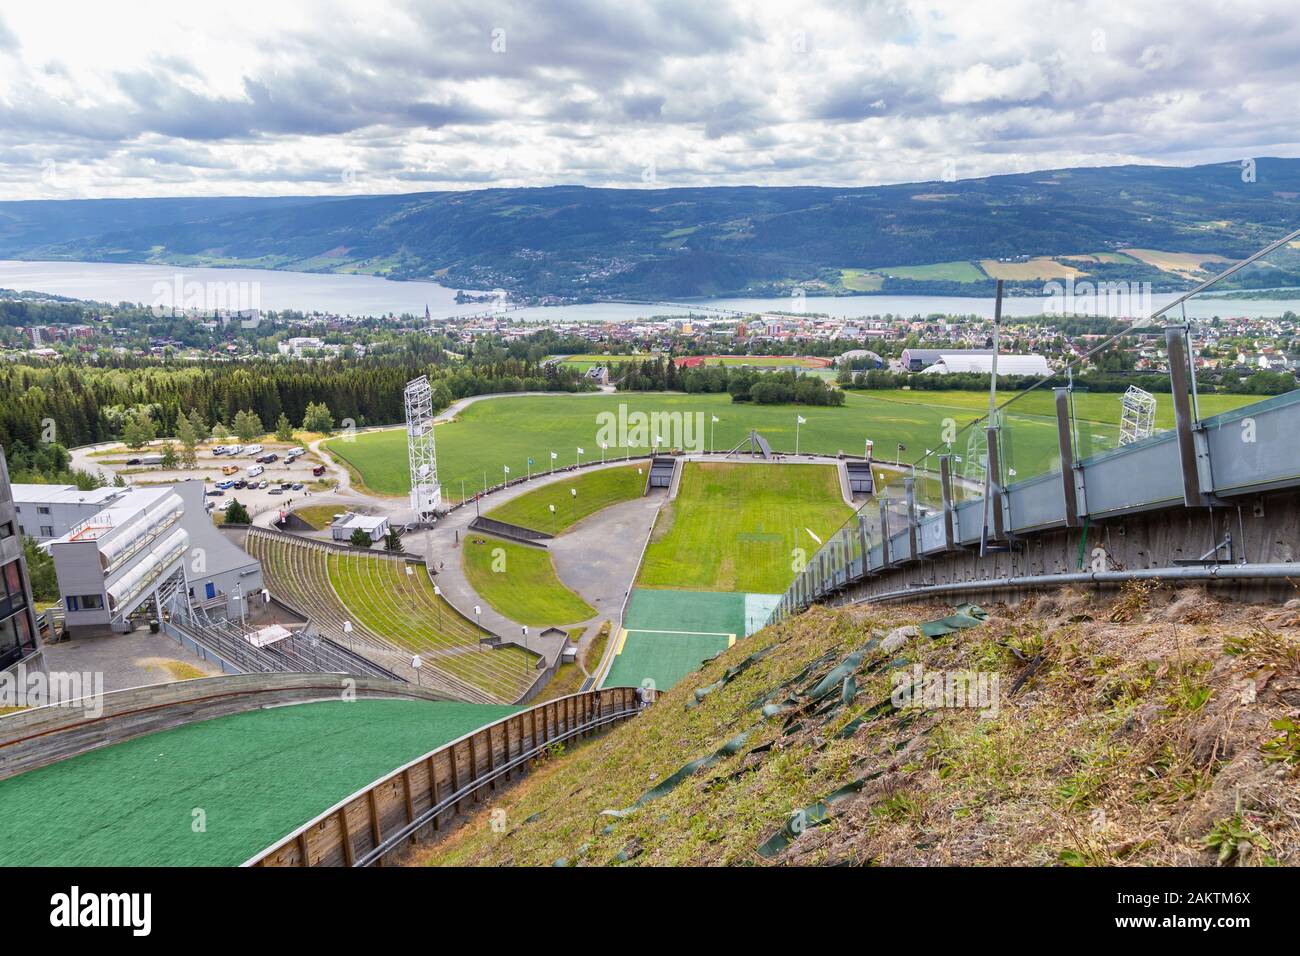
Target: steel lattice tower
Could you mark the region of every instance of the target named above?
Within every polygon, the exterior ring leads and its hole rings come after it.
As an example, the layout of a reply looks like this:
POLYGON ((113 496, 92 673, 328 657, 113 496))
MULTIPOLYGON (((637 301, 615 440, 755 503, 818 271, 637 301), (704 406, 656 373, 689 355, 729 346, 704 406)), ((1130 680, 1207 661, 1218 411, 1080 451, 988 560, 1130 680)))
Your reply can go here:
POLYGON ((426 376, 422 376, 408 383, 404 391, 411 487, 410 500, 414 522, 432 521, 436 510, 441 504, 441 494, 437 474, 434 432, 432 391, 426 376))
POLYGON ((1121 400, 1123 409, 1120 430, 1119 444, 1124 445, 1142 440, 1151 436, 1154 432, 1154 423, 1157 401, 1154 395, 1135 386, 1130 386, 1121 400))

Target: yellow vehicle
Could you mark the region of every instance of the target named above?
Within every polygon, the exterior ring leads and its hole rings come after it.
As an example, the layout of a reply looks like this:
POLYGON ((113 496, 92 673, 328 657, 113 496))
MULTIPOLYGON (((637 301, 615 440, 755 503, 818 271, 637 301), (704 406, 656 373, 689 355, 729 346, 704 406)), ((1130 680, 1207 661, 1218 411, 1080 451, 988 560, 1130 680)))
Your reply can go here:
POLYGON ((221 470, 223 475, 229 476, 236 473, 240 470, 239 467, 232 465, 226 465, 221 470))

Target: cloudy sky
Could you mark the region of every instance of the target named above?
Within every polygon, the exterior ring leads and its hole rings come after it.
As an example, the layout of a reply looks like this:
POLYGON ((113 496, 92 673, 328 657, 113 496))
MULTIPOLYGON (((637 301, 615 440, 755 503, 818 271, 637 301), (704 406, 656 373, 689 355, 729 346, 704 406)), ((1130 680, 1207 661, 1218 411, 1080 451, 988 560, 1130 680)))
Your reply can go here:
POLYGON ((1146 162, 1181 164, 1300 153, 1300 23, 1293 1, 1149 0, 948 2, 636 0, 353 0, 349 2, 134 0, 130 3, 44 1, 0 5, 0 199, 183 195, 349 194, 530 185, 870 184, 973 176, 1059 166, 1146 162))

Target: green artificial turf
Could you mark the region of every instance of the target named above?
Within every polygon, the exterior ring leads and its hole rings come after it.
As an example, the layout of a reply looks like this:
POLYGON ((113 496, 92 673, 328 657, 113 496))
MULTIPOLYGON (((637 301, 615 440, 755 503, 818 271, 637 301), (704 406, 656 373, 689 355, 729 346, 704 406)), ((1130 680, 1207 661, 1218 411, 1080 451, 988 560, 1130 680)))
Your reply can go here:
POLYGON ((470 532, 463 549, 463 566, 470 585, 483 599, 501 614, 524 625, 537 626, 563 625, 588 620, 596 614, 595 610, 559 580, 547 550, 470 532))
POLYGON ((793 579, 796 547, 811 555, 820 546, 809 530, 823 541, 853 513, 841 497, 837 469, 832 465, 717 463, 685 463, 677 499, 666 505, 653 532, 637 584, 641 587, 715 591, 782 593, 793 579))
POLYGON ((453 739, 516 711, 516 707, 403 700, 356 700, 278 707, 201 721, 80 755, 0 782, 0 866, 54 866, 237 865, 379 777, 453 739))
POLYGON ((569 528, 584 518, 613 504, 639 497, 644 493, 646 464, 632 465, 573 473, 571 477, 539 487, 485 513, 486 517, 555 535, 569 528), (550 512, 550 505, 555 505, 555 513, 550 512))
POLYGON ((732 640, 726 635, 709 635, 679 632, 628 631, 621 653, 615 657, 602 687, 637 686, 649 686, 657 690, 668 690, 688 674, 698 669, 705 660, 726 649, 732 640))

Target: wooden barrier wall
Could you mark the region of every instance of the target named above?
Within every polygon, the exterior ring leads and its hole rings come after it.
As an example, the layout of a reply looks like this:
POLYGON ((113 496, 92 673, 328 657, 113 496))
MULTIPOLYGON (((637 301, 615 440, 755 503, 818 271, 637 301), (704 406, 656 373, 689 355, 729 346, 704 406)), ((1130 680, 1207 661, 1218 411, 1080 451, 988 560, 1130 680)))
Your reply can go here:
POLYGON ((363 866, 382 862, 385 857, 422 836, 440 828, 445 818, 483 799, 484 791, 491 792, 552 745, 590 734, 639 712, 635 689, 626 687, 583 692, 541 704, 480 728, 405 765, 349 797, 246 862, 244 866, 363 866))

